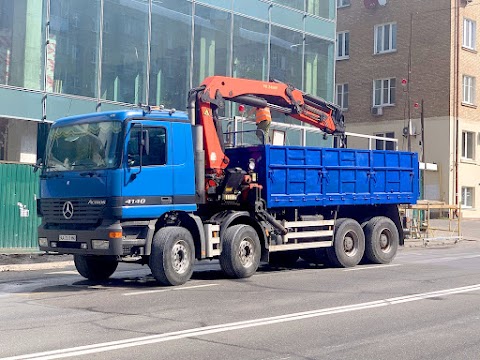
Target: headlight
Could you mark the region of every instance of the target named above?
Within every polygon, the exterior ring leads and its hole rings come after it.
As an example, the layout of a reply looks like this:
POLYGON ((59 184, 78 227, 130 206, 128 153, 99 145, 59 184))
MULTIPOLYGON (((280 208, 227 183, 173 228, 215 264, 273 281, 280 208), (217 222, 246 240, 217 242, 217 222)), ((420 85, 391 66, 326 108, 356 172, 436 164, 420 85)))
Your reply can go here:
POLYGON ((99 249, 104 250, 109 249, 109 241, 107 240, 92 240, 92 248, 95 249, 99 249))
POLYGON ((46 238, 39 238, 38 241, 40 247, 47 247, 48 245, 48 239, 46 238))

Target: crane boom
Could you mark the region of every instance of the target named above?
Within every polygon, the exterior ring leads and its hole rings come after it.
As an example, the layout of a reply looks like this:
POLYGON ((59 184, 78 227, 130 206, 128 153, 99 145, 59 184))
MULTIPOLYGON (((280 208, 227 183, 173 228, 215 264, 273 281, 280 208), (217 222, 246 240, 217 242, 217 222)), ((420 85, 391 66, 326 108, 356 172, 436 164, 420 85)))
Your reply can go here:
POLYGON ((229 160, 224 152, 223 137, 217 111, 225 107, 225 101, 230 101, 259 108, 267 107, 277 112, 283 113, 300 121, 314 126, 329 134, 341 135, 345 133, 344 119, 341 109, 337 106, 321 98, 305 93, 291 85, 278 81, 263 81, 222 76, 212 76, 205 79, 199 87, 191 89, 189 95, 190 102, 189 107, 194 103, 195 112, 194 116, 196 124, 203 126, 203 140, 205 152, 205 170, 208 177, 222 178, 222 172, 228 166, 229 160))

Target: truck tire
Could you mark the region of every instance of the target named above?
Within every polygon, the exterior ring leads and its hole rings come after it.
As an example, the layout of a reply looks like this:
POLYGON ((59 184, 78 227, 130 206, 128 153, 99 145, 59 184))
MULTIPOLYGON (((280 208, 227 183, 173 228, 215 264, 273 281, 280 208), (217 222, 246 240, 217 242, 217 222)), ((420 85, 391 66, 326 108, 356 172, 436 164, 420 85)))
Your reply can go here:
POLYGON ((166 227, 160 229, 155 233, 152 244, 152 248, 149 262, 149 266, 155 279, 162 285, 171 286, 180 285, 186 283, 192 276, 195 258, 195 251, 193 239, 191 234, 187 229, 180 227, 166 227))
POLYGON ((346 219, 341 219, 337 220, 335 229, 333 245, 332 247, 327 248, 327 255, 330 262, 333 266, 340 267, 352 267, 357 265, 362 259, 365 249, 365 235, 359 223, 353 219, 348 218, 346 219))
POLYGON ((118 262, 115 257, 111 256, 91 256, 74 254, 74 263, 76 268, 80 275, 90 280, 95 281, 100 281, 107 280, 115 271, 118 265, 118 262))
POLYGON ((226 230, 222 239, 222 251, 219 258, 221 268, 228 277, 235 278, 247 278, 253 275, 256 271, 260 263, 261 251, 261 247, 258 235, 251 226, 241 224, 230 227, 226 230))
POLYGON ((299 255, 297 251, 282 251, 278 252, 274 252, 269 254, 269 265, 273 267, 287 267, 287 268, 295 266, 295 265, 299 258, 299 255))
POLYGON ((399 235, 397 227, 391 219, 387 217, 380 217, 373 217, 364 227, 365 239, 366 244, 364 260, 376 264, 386 264, 391 262, 395 256, 397 252, 399 244, 399 235))

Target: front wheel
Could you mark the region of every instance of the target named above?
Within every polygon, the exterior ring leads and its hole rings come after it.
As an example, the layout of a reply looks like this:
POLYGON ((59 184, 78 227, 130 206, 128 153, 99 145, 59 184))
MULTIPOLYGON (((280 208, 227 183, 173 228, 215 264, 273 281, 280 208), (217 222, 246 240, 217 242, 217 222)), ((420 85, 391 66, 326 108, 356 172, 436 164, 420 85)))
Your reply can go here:
POLYGON ((152 249, 149 261, 150 268, 155 279, 161 284, 169 286, 183 284, 191 278, 195 259, 195 252, 193 239, 191 234, 187 229, 180 227, 166 227, 158 230, 154 236, 152 245, 152 249))
POLYGON ((107 280, 115 271, 118 265, 118 262, 115 257, 111 256, 91 256, 74 254, 74 263, 76 268, 80 275, 90 280, 95 281, 100 281, 107 280))
POLYGON ((235 225, 227 229, 226 230, 222 239, 222 251, 219 258, 221 267, 226 275, 233 278, 246 278, 252 276, 256 271, 260 263, 261 247, 258 235, 254 229, 250 226, 241 224, 242 225, 235 225))

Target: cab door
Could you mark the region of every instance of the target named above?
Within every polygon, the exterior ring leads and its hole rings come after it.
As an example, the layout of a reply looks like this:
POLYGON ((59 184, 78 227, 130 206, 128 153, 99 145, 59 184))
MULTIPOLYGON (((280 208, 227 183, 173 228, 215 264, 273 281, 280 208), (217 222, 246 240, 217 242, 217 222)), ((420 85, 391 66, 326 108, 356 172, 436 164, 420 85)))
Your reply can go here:
POLYGON ((171 129, 171 123, 162 121, 132 120, 126 130, 123 161, 124 173, 124 187, 122 193, 122 218, 148 219, 157 218, 164 213, 173 209, 173 198, 174 180, 173 172, 174 168, 172 148, 173 135, 171 129))

